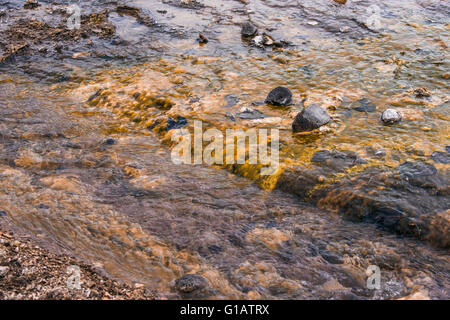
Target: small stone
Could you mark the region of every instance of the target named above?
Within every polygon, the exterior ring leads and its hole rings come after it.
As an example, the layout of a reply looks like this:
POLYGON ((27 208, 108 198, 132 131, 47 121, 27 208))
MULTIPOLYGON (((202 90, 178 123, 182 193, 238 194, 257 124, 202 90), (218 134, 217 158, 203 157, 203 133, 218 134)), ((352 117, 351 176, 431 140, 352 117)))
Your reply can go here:
POLYGON ((6 215, 8 214, 4 211, 0 211, 0 217, 8 216, 6 215))
POLYGON ((109 138, 105 140, 104 144, 107 145, 113 145, 117 142, 113 139, 111 138, 109 138))
POLYGON ((450 153, 450 146, 446 146, 445 148, 447 153, 450 153))
POLYGON ((7 266, 0 266, 0 277, 4 277, 9 271, 9 267, 7 266))
POLYGON ((418 88, 414 90, 414 93, 417 98, 430 97, 431 95, 431 94, 428 89, 424 87, 425 88, 418 88))
POLYGON ((444 152, 436 151, 431 154, 431 159, 438 163, 449 164, 450 162, 450 158, 449 154, 444 152))
POLYGON ((178 291, 185 293, 189 293, 198 290, 200 290, 206 287, 207 283, 206 279, 204 277, 193 274, 189 274, 175 280, 175 286, 178 291))
POLYGON ((323 289, 327 291, 336 291, 345 290, 346 288, 339 283, 336 279, 333 279, 326 282, 322 285, 323 289))
POLYGON ((328 123, 331 119, 326 109, 320 106, 316 105, 312 105, 305 108, 295 117, 292 127, 294 132, 301 132, 310 131, 318 128, 328 123))
POLYGON ((381 120, 384 124, 389 125, 387 124, 392 124, 400 122, 402 120, 402 116, 401 113, 393 109, 387 109, 382 113, 381 118, 381 120))
POLYGON ((340 32, 343 33, 347 33, 351 31, 351 28, 348 26, 344 26, 340 28, 340 32))
POLYGON ((77 52, 79 53, 74 53, 72 56, 73 59, 78 59, 85 58, 90 56, 90 53, 88 52, 77 52))
POLYGON ((320 251, 321 256, 327 261, 332 264, 341 264, 343 263, 343 259, 337 254, 333 252, 327 251, 320 251))
POLYGON ((265 100, 265 103, 270 104, 277 106, 286 106, 292 103, 292 94, 291 92, 288 88, 280 86, 272 90, 268 95, 265 100))
POLYGON ((347 0, 333 0, 336 2, 340 4, 346 4, 347 0))
POLYGON ((241 34, 245 37, 249 37, 254 35, 257 33, 257 29, 253 24, 249 22, 246 22, 242 24, 241 34))
POLYGON ((40 4, 35 0, 27 0, 23 7, 25 8, 23 9, 34 9, 40 6, 40 4))
POLYGON ((203 34, 199 33, 199 35, 197 39, 197 40, 200 44, 204 44, 208 43, 208 40, 203 34))
POLYGON ((229 94, 224 97, 224 98, 227 103, 228 104, 222 107, 229 108, 235 105, 239 102, 239 97, 237 95, 233 94, 229 94))

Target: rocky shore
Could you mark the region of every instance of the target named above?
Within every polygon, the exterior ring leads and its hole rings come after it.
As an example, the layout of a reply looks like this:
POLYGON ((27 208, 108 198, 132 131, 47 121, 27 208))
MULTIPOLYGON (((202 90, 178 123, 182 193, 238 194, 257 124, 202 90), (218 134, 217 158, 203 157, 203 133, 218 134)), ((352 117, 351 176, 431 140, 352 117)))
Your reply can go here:
POLYGON ((135 299, 154 299, 158 296, 153 292, 145 289, 143 285, 137 284, 134 287, 111 279, 94 266, 85 264, 70 256, 54 254, 13 233, 0 230, 0 300, 34 300, 38 299, 49 300, 71 299, 82 300, 112 300, 135 299), (79 268, 80 273, 80 286, 72 285, 71 279, 74 275, 72 271, 79 268))

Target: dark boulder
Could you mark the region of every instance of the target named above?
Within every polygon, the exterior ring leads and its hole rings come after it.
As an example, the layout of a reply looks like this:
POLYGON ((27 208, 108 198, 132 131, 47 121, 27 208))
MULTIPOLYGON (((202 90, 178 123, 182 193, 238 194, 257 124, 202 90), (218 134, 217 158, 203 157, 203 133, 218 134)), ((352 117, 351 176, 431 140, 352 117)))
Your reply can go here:
POLYGON ((280 86, 272 90, 268 95, 265 100, 265 103, 277 106, 287 106, 291 104, 292 102, 292 94, 291 92, 288 88, 280 86))
POLYGON ((253 24, 249 22, 246 22, 242 24, 241 34, 245 37, 249 37, 254 35, 257 33, 257 29, 253 24))
POLYGON ((317 105, 312 105, 303 109, 295 118, 292 127, 294 132, 301 132, 310 131, 318 128, 328 123, 331 119, 326 109, 317 105))

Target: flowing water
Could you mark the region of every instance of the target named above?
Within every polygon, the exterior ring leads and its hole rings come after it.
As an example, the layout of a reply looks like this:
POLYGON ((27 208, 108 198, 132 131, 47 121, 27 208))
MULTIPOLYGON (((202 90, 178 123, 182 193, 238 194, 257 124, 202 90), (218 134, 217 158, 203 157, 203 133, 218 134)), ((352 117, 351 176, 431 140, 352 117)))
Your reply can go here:
MULTIPOLYGON (((98 8, 88 1, 79 2, 83 14, 109 9, 105 23, 113 28, 114 34, 106 36, 100 32, 61 40, 62 48, 55 49, 55 38, 32 34, 10 39, 30 42, 28 51, 0 64, 0 208, 11 222, 43 242, 58 247, 101 268, 114 277, 129 282, 138 282, 158 292, 162 298, 314 299, 319 298, 398 298, 414 294, 434 298, 449 298, 448 212, 448 163, 436 163, 431 156, 435 151, 444 153, 450 144, 448 130, 448 67, 449 5, 444 1, 378 1, 375 9, 370 1, 349 1, 344 6, 331 1, 155 1, 135 0, 122 7, 111 1, 98 1, 98 8), (213 128, 280 128, 280 174, 263 179, 249 167, 227 169, 202 165, 176 165, 171 162, 167 117, 202 120, 213 128), (342 215, 344 184, 385 203, 392 203, 426 232, 406 231, 375 219, 347 219, 342 215), (297 111, 315 102, 327 107, 334 121, 325 131, 309 135, 292 135, 291 124, 297 111), (387 181, 386 175, 407 161, 419 161, 437 169, 429 189, 387 181), (316 167, 310 160, 316 150, 351 150, 366 161, 362 165, 341 168, 316 167), (258 47, 240 36, 240 23, 250 20, 277 41, 282 41, 280 47, 258 47), (292 89, 295 104, 287 108, 276 108, 260 103, 271 89, 281 84, 292 89), (208 279, 208 289, 188 294, 179 293, 174 287, 174 280, 191 272, 208 279), (381 126, 378 113, 390 106, 404 113, 404 120, 396 126, 381 126), (370 290, 365 286, 369 264, 381 267, 381 290, 370 290), (237 117, 242 107, 252 107, 267 117, 246 121, 237 117), (354 111, 363 97, 377 106, 377 113, 354 111), (159 97, 170 104, 172 108, 148 108, 148 101, 159 97), (314 176, 307 188, 292 183, 300 174, 314 176), (367 19, 374 12, 382 27, 367 27, 367 19), (432 96, 422 97, 414 89, 427 87, 432 96), (199 31, 210 40, 202 46, 196 41, 199 31), (374 156, 373 150, 383 150, 384 157, 374 156), (325 183, 317 184, 316 176, 324 177, 325 183), (304 202, 305 193, 313 200, 304 202)), ((53 27, 66 18, 58 13, 69 2, 44 2, 35 10, 23 11, 20 1, 6 1, 7 19, 0 29, 7 34, 20 18, 35 19, 53 27)), ((359 216, 367 204, 352 204, 346 214, 359 216)))

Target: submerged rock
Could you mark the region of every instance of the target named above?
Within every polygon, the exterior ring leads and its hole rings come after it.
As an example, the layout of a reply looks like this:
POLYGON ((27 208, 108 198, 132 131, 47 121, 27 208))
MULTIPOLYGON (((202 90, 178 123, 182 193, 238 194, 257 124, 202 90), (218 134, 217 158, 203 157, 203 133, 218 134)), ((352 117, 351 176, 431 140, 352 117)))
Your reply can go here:
POLYGON ((342 264, 343 262, 343 261, 342 257, 337 254, 333 252, 327 251, 320 251, 321 256, 327 261, 332 264, 342 264))
POLYGON ((239 97, 237 95, 231 94, 229 94, 224 97, 224 98, 227 103, 227 104, 222 107, 229 108, 235 105, 239 102, 239 97))
POLYGON ((246 22, 242 24, 241 34, 245 37, 249 37, 254 35, 257 33, 257 29, 253 24, 249 22, 246 22))
POLYGON ((301 132, 310 131, 318 128, 328 123, 331 119, 326 109, 317 105, 312 105, 305 108, 295 117, 292 127, 294 132, 301 132))
POLYGON ((320 163, 324 164, 329 167, 339 171, 341 171, 356 165, 359 164, 363 164, 367 162, 360 158, 355 152, 346 150, 344 151, 338 151, 320 150, 315 153, 311 159, 311 162, 320 163))
POLYGON ((364 112, 375 112, 376 110, 376 105, 372 103, 367 99, 365 98, 363 98, 359 100, 358 101, 360 105, 354 108, 355 111, 364 112))
POLYGON ((431 159, 438 163, 449 164, 450 162, 450 157, 448 153, 436 151, 431 154, 431 159))
POLYGON ((179 116, 178 117, 176 121, 173 119, 169 117, 167 123, 167 131, 174 129, 178 129, 183 127, 187 124, 187 120, 185 117, 179 116))
POLYGON ((249 120, 261 119, 266 117, 267 116, 257 110, 244 107, 246 108, 242 108, 240 113, 236 114, 236 116, 242 119, 249 120))
POLYGON ((191 293, 191 292, 203 289, 207 286, 207 282, 205 278, 204 277, 193 274, 189 274, 179 278, 175 280, 175 286, 177 290, 183 293, 191 293))
POLYGON ((387 109, 382 113, 381 118, 381 120, 384 124, 389 125, 387 124, 392 124, 400 122, 402 119, 402 114, 399 112, 393 109, 387 109))
POLYGON ((291 92, 288 88, 280 86, 272 90, 268 95, 265 100, 266 103, 271 104, 277 106, 286 106, 292 103, 292 94, 291 92))

